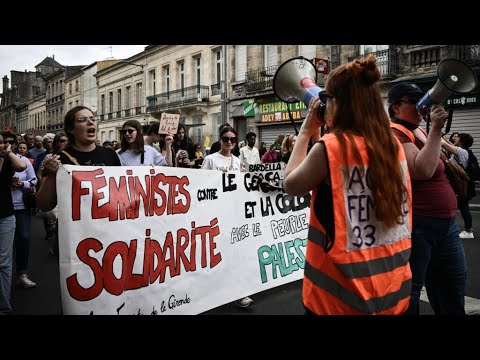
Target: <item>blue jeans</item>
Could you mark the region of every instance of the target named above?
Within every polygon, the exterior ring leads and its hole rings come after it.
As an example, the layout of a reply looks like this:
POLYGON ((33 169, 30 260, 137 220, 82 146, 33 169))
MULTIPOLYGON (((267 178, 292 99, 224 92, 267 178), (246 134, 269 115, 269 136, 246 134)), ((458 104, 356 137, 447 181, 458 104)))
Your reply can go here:
POLYGON ((413 315, 419 315, 419 304, 421 288, 425 285, 429 301, 436 315, 464 315, 467 266, 462 242, 459 237, 459 230, 455 222, 455 218, 445 219, 413 215, 412 248, 410 262, 412 273, 412 292, 409 307, 406 314, 413 315))
POLYGON ((469 202, 467 201, 464 203, 459 205, 458 208, 460 210, 462 217, 464 221, 464 227, 466 231, 471 231, 472 229, 472 216, 469 209, 469 202))
POLYGON ((24 209, 20 210, 15 210, 16 225, 15 234, 15 255, 17 276, 27 272, 28 268, 29 253, 30 247, 30 238, 31 218, 31 214, 29 209, 24 209))
POLYGON ((13 254, 13 246, 16 222, 14 214, 4 218, 0 218, 0 315, 11 313, 12 310, 10 301, 12 270, 13 254))

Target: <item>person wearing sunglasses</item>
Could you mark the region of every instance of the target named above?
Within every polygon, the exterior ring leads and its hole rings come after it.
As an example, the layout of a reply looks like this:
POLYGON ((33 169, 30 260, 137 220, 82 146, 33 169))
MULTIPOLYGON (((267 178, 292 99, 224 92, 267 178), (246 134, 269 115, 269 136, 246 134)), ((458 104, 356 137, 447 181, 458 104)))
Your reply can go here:
MULTIPOLYGON (((220 131, 220 139, 221 147, 219 151, 208 155, 204 158, 201 169, 218 170, 225 172, 232 171, 241 171, 241 163, 239 158, 231 153, 238 140, 238 135, 236 130, 232 127, 228 125, 223 127, 220 131)), ((254 301, 248 296, 234 301, 235 305, 241 308, 248 308, 254 301)))
MULTIPOLYGON (((152 147, 144 144, 144 138, 141 124, 136 120, 128 120, 123 125, 121 132, 122 136, 121 143, 121 148, 117 152, 121 162, 122 166, 167 166, 166 159, 156 150, 152 147)), ((172 137, 170 141, 174 141, 172 137)))
POLYGON ((306 118, 301 127, 284 174, 284 188, 289 195, 302 196, 311 191, 310 216, 305 263, 302 295, 306 313, 319 315, 362 314, 396 315, 405 313, 408 307, 411 289, 411 270, 408 262, 411 248, 411 192, 405 154, 400 143, 391 132, 389 118, 384 108, 379 85, 381 78, 380 70, 373 54, 364 59, 357 60, 341 65, 330 72, 325 85, 325 91, 327 95, 323 119, 319 119, 318 110, 321 102, 318 96, 310 101, 306 118), (320 138, 320 130, 325 122, 330 130, 320 138), (315 142, 307 155, 310 140, 315 142))
POLYGON ((13 257, 13 248, 16 224, 11 188, 12 180, 15 171, 20 172, 26 170, 27 166, 25 162, 13 153, 11 143, 4 143, 3 133, 0 133, 0 197, 1 201, 0 206, 0 315, 11 314, 12 310, 10 301, 13 257))
POLYGON ((87 166, 121 166, 120 160, 115 151, 96 145, 97 133, 97 120, 92 110, 84 106, 76 106, 67 112, 64 119, 64 130, 67 136, 69 142, 66 148, 57 155, 47 158, 45 162, 45 169, 47 174, 42 180, 37 196, 37 206, 43 211, 47 211, 51 210, 57 205, 56 176, 60 164, 65 164, 87 166))
POLYGON ((440 104, 433 105, 430 110, 431 127, 428 134, 419 126, 424 117, 417 111, 416 104, 424 93, 415 83, 402 82, 392 87, 388 94, 389 106, 388 108, 392 123, 392 131, 402 144, 406 155, 413 188, 413 221, 411 266, 413 275, 412 292, 408 314, 415 315, 420 314, 420 293, 424 285, 430 303, 436 315, 446 314, 453 315, 464 315, 467 266, 462 242, 459 236, 460 231, 455 221, 457 210, 457 198, 445 171, 445 164, 441 158, 442 130, 448 114, 440 104))

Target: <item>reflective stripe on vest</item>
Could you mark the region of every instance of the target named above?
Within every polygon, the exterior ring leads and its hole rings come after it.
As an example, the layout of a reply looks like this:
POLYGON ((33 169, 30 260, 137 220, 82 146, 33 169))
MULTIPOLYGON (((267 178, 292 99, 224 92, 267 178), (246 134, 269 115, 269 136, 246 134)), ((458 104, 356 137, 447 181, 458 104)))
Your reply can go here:
MULTIPOLYGON (((411 248, 409 248, 389 256, 361 262, 349 263, 337 263, 336 265, 346 277, 351 279, 369 276, 391 271, 398 267, 406 265, 409 260, 411 252, 411 248)), ((326 237, 321 231, 310 225, 308 233, 308 239, 323 248, 326 242, 326 237)))
POLYGON ((347 289, 326 274, 314 268, 307 262, 305 265, 304 274, 309 279, 317 286, 328 292, 337 298, 341 299, 346 304, 365 314, 369 314, 381 312, 389 309, 395 306, 401 300, 410 296, 412 284, 411 278, 405 280, 397 291, 392 292, 380 297, 371 298, 367 300, 362 299, 358 294, 347 289))

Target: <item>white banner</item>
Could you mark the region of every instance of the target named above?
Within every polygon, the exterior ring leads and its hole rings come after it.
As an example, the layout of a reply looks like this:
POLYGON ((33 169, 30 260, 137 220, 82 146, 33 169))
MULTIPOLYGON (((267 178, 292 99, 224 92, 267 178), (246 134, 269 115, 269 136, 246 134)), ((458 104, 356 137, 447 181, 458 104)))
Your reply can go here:
POLYGON ((295 197, 287 194, 281 189, 283 171, 278 163, 258 165, 249 172, 230 172, 225 174, 220 171, 161 167, 110 167, 64 166, 58 171, 57 182, 59 214, 60 277, 64 314, 197 314, 241 298, 303 278, 309 211, 310 195, 295 197))

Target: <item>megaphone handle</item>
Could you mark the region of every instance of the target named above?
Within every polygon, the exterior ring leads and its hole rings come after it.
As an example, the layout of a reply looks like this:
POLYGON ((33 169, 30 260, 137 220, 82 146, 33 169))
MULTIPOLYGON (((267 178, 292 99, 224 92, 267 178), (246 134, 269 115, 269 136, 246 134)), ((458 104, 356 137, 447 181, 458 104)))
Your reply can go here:
POLYGON ((453 108, 450 108, 449 111, 448 115, 447 122, 444 134, 448 134, 450 130, 453 116, 453 108))
POLYGON ((296 125, 293 119, 290 109, 289 104, 287 104, 287 108, 290 120, 291 121, 295 131, 295 132, 298 137, 299 131, 297 129, 296 125))
POLYGON ((425 117, 426 125, 426 131, 427 135, 429 133, 430 121, 430 113, 428 112, 425 117))

